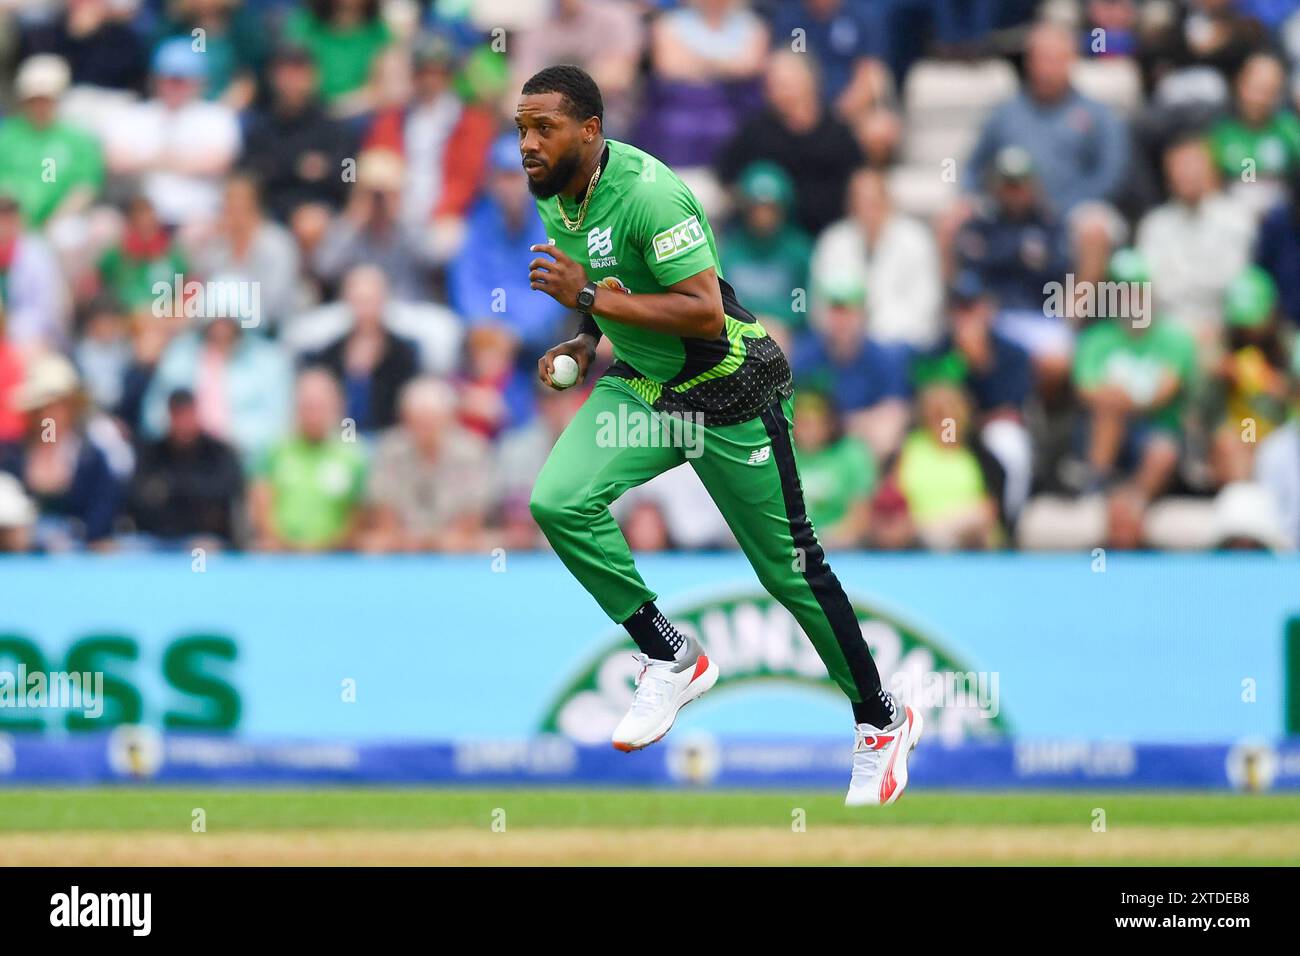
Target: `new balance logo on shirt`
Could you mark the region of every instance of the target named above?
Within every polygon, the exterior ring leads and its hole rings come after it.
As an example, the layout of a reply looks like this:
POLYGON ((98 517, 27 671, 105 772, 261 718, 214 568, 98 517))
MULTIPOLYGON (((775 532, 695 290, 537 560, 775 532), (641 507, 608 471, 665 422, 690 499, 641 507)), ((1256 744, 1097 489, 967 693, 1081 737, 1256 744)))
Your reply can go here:
POLYGON ((769 445, 752 451, 747 461, 747 464, 754 465, 760 464, 765 462, 770 458, 771 446, 769 445))

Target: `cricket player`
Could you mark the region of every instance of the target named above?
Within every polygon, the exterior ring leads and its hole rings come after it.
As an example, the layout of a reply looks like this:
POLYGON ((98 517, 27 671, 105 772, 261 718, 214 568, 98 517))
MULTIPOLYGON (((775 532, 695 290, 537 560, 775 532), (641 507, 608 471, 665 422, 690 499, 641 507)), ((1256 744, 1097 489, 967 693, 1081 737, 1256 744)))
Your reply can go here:
POLYGON ((587 72, 568 65, 545 68, 524 83, 516 114, 522 164, 549 239, 529 265, 531 287, 584 314, 578 336, 549 350, 539 361, 539 378, 552 388, 556 358, 570 355, 584 378, 601 336, 609 336, 616 360, 559 438, 537 480, 529 507, 560 559, 612 620, 624 626, 640 650, 641 670, 631 708, 614 730, 613 746, 626 752, 649 746, 668 733, 680 708, 713 687, 719 666, 660 612, 608 507, 621 493, 689 461, 769 593, 791 612, 852 704, 856 738, 848 805, 889 805, 907 786, 907 760, 922 731, 921 717, 886 691, 846 594, 828 565, 806 513, 792 441, 792 379, 786 356, 722 278, 711 226, 693 194, 667 166, 638 148, 604 138, 602 93, 587 72))

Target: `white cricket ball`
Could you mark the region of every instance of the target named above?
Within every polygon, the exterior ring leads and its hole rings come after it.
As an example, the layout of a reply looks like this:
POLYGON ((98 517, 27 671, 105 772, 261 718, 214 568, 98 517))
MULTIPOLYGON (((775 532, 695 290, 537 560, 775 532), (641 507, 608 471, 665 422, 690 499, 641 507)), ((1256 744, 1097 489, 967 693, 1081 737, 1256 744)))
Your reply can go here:
POLYGON ((564 389, 569 387, 576 383, 579 373, 579 367, 575 359, 568 355, 559 355, 554 359, 551 375, 551 382, 559 388, 564 389))

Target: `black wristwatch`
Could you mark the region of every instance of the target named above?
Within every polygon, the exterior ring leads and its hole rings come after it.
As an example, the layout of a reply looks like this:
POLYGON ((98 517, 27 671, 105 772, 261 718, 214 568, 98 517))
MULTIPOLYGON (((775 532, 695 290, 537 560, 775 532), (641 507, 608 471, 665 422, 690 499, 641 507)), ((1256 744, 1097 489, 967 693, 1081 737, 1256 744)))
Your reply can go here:
POLYGON ((577 308, 584 313, 590 314, 591 310, 594 306, 595 302, 597 286, 595 282, 588 282, 579 292, 576 299, 577 308))

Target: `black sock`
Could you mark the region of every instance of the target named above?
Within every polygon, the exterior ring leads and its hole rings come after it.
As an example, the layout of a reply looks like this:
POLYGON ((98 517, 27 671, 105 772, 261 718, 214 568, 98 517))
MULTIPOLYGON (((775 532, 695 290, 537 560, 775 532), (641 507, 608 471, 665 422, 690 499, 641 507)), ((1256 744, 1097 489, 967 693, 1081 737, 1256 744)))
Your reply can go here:
POLYGON ((900 709, 892 694, 882 688, 876 694, 870 695, 863 701, 852 704, 855 722, 869 724, 878 729, 888 728, 897 718, 900 709))
POLYGON ((642 606, 622 624, 644 654, 655 660, 668 661, 677 660, 680 653, 686 648, 687 642, 685 637, 658 609, 652 600, 642 606))

